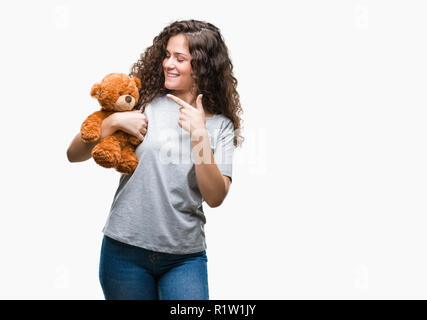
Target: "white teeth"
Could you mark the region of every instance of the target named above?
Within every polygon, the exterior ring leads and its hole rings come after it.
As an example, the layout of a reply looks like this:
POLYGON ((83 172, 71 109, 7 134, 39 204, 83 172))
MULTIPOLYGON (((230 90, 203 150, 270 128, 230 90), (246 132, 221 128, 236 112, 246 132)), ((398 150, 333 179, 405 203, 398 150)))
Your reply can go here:
POLYGON ((169 74, 168 72, 167 76, 170 77, 177 77, 180 75, 169 74))

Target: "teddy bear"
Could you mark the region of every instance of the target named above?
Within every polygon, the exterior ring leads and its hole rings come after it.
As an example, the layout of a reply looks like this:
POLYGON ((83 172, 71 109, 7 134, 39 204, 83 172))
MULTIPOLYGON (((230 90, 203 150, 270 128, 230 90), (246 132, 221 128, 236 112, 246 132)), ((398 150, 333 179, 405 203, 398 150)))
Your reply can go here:
MULTIPOLYGON (((139 91, 141 88, 141 82, 139 78, 120 73, 110 73, 103 78, 101 82, 94 85, 91 90, 90 95, 98 100, 101 110, 95 112, 88 116, 81 126, 80 134, 83 141, 89 143, 98 141, 101 135, 101 125, 103 120, 115 112, 132 111, 139 98, 139 91)), ((138 164, 138 159, 135 153, 135 149, 141 142, 138 138, 123 131, 119 130, 112 134, 102 139, 92 150, 92 156, 95 162, 99 165, 106 168, 115 168, 118 172, 130 175, 134 172, 138 164)))

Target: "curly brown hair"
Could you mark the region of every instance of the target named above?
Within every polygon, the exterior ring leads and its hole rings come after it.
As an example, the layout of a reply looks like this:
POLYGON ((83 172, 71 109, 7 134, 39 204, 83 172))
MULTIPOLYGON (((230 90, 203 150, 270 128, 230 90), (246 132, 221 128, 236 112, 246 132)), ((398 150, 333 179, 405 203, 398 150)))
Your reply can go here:
POLYGON ((224 115, 233 122, 235 132, 234 137, 234 147, 241 146, 244 139, 241 133, 241 120, 240 116, 243 112, 240 103, 239 95, 236 89, 238 81, 233 75, 233 65, 229 56, 228 50, 219 29, 210 23, 196 20, 174 21, 164 28, 162 32, 153 39, 153 44, 142 53, 139 60, 132 67, 129 75, 141 78, 142 86, 140 93, 140 98, 136 107, 145 109, 146 105, 159 96, 172 92, 163 85, 165 81, 162 63, 166 55, 166 49, 169 38, 178 34, 183 34, 187 39, 191 56, 192 77, 196 86, 197 94, 203 94, 202 103, 206 111, 210 113, 224 115))

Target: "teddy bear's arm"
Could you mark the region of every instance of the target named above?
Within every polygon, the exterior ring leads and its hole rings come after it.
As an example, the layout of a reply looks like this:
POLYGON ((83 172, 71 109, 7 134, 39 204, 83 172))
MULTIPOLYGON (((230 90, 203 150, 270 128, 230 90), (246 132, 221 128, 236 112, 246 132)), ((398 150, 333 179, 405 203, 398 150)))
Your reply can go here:
POLYGON ((102 121, 114 112, 109 112, 101 110, 95 112, 87 117, 87 118, 83 123, 81 127, 80 134, 83 141, 88 143, 91 142, 96 142, 100 138, 101 134, 101 129, 102 121))

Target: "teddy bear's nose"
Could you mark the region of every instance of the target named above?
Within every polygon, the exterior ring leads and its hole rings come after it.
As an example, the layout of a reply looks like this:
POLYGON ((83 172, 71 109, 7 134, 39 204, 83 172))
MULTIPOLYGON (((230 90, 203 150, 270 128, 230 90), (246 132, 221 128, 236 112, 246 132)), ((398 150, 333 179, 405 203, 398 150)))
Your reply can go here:
POLYGON ((129 96, 126 96, 125 101, 128 103, 130 103, 132 100, 133 99, 129 96))

